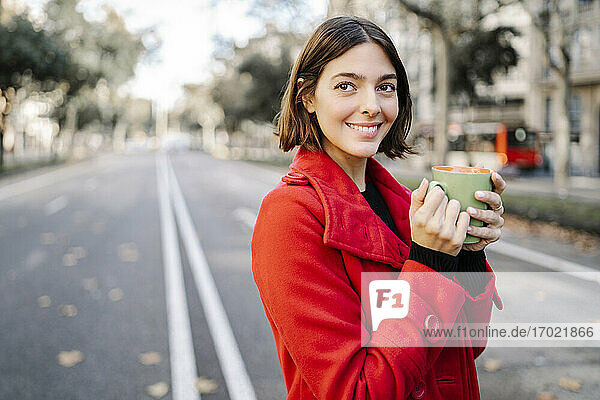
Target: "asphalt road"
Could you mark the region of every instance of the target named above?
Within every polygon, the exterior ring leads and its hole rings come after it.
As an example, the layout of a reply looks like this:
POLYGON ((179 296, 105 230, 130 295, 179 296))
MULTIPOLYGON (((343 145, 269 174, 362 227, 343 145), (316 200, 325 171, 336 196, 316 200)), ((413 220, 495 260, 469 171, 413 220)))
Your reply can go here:
MULTIPOLYGON (((0 399, 172 399, 176 389, 195 383, 184 373, 173 383, 172 372, 188 364, 200 378, 201 397, 211 399, 251 398, 239 393, 246 379, 257 400, 284 399, 285 391, 270 329, 252 279, 249 247, 253 222, 263 196, 276 184, 285 170, 243 162, 216 159, 202 152, 170 154, 163 162, 156 154, 107 155, 91 161, 0 180, 0 359, 0 399), (209 281, 213 281, 224 313, 218 314, 218 305, 206 303, 201 292, 210 289, 209 281), (182 224, 187 217, 175 200, 177 186, 181 191, 193 232, 183 233, 182 224), (165 214, 168 210, 180 228, 170 236, 165 229, 165 214), (186 328, 190 338, 190 352, 184 352, 186 328), (211 278, 200 274, 205 266, 211 278), (235 345, 227 341, 230 332, 235 345)), ((495 347, 489 347, 477 362, 483 399, 533 399, 541 392, 550 392, 558 399, 597 399, 600 392, 600 347, 495 347)), ((600 322, 598 283, 576 277, 548 273, 555 267, 520 253, 500 248, 488 252, 489 262, 499 274, 499 290, 507 307, 493 316, 499 321, 561 319, 576 322, 600 322), (516 276, 508 272, 548 272, 547 274, 516 276)), ((600 260, 595 254, 584 256, 564 244, 519 237, 507 231, 507 243, 596 270, 600 260)))

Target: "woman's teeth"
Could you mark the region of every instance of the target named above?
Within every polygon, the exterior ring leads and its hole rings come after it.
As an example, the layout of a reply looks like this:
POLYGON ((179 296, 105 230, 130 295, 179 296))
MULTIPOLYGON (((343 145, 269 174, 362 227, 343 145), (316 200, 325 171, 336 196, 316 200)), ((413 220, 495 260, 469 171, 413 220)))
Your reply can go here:
POLYGON ((363 132, 373 133, 374 132, 378 129, 378 125, 376 126, 368 127, 355 125, 348 123, 346 124, 353 129, 363 132))

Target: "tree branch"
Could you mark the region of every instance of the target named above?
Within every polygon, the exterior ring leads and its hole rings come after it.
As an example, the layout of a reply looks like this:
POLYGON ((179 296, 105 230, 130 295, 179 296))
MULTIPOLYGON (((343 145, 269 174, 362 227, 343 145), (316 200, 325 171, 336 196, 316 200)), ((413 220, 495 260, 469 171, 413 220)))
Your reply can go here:
POLYGON ((432 12, 409 1, 405 0, 397 0, 400 5, 410 12, 411 12, 421 18, 425 19, 429 21, 433 24, 437 26, 444 31, 445 29, 445 25, 442 17, 432 12))

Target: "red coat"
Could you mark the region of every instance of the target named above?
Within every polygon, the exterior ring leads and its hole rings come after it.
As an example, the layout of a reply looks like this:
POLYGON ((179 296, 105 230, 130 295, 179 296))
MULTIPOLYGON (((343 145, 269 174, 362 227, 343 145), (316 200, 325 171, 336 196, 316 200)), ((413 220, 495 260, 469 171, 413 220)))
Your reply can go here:
POLYGON ((411 239, 408 213, 411 192, 396 181, 373 157, 367 160, 367 172, 385 200, 399 233, 399 239, 372 210, 350 177, 325 153, 313 153, 300 148, 291 165, 292 171, 263 199, 252 237, 252 270, 268 320, 272 328, 289 400, 304 399, 336 400, 345 399, 402 399, 411 398, 432 399, 480 399, 474 359, 483 351, 483 347, 427 347, 420 332, 430 314, 443 323, 465 322, 467 314, 482 322, 489 322, 493 298, 501 309, 495 288, 495 278, 489 266, 490 280, 483 293, 473 299, 458 283, 415 261, 407 260, 411 239), (361 272, 395 272, 399 279, 408 280, 413 291, 420 293, 411 300, 409 317, 399 320, 384 320, 375 332, 371 334, 368 307, 361 307, 361 272), (371 345, 396 347, 361 347, 361 334, 371 339, 371 345), (407 276, 404 272, 431 272, 407 276))

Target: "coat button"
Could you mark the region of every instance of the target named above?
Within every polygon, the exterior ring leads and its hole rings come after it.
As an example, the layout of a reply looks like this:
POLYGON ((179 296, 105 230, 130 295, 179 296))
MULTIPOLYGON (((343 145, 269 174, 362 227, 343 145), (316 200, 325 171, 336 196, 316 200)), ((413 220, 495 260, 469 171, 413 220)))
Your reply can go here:
POLYGON ((281 180, 288 184, 293 185, 307 185, 309 184, 309 180, 304 175, 294 171, 290 171, 284 176, 283 176, 281 180))
POLYGON ((413 397, 416 399, 421 399, 424 397, 425 391, 425 383, 422 381, 420 381, 415 387, 415 388, 413 392, 413 397))
MULTIPOLYGON (((440 322, 437 316, 433 314, 428 314, 423 323, 424 328, 429 331, 434 331, 440 328, 440 322)), ((426 336, 426 339, 431 343, 435 343, 444 338, 440 335, 431 334, 426 336)))

